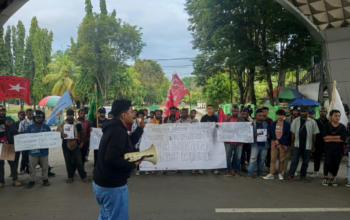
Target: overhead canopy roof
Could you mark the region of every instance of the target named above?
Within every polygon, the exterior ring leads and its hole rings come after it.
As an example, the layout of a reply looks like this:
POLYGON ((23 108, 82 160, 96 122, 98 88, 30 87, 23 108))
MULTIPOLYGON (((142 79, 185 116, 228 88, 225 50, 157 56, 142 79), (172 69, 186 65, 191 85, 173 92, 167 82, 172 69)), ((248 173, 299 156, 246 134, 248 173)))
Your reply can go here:
POLYGON ((308 17, 309 20, 313 23, 321 30, 350 26, 350 0, 287 0, 291 3, 303 14, 308 17))
POLYGON ((15 14, 23 5, 29 1, 30 0, 0 0, 0 26, 3 26, 13 14, 15 14))

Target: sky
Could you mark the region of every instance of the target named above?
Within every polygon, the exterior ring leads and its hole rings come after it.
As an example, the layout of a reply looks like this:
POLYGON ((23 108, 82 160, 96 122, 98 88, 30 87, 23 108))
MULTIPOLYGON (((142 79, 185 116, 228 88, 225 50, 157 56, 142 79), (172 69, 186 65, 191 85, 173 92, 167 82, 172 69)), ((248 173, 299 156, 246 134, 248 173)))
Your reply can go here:
MULTIPOLYGON (((190 33, 187 29, 189 25, 188 19, 189 17, 184 8, 185 0, 106 0, 109 14, 115 9, 117 13, 117 18, 121 18, 124 22, 142 27, 143 41, 147 44, 140 55, 139 59, 155 59, 194 58, 199 52, 192 49, 192 37, 190 33)), ((30 0, 15 14, 11 17, 4 27, 8 25, 16 25, 19 20, 23 22, 28 33, 32 17, 36 16, 40 27, 46 28, 54 33, 53 52, 60 50, 64 50, 69 46, 71 36, 76 40, 78 27, 85 15, 85 0, 30 0)), ((175 60, 159 61, 168 79, 176 71, 180 78, 190 76, 193 69, 191 60, 188 59, 184 60, 175 60)), ((93 12, 100 12, 99 4, 99 0, 92 0, 93 8, 93 12)))

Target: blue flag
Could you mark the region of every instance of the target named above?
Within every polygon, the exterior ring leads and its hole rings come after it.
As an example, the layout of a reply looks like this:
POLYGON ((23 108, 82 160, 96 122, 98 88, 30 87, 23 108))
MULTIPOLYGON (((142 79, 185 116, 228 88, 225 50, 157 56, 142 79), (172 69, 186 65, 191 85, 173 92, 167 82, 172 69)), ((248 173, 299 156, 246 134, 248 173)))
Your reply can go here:
POLYGON ((51 125, 51 124, 55 123, 55 116, 61 111, 65 108, 66 108, 73 105, 72 98, 71 100, 70 94, 68 89, 61 97, 56 104, 53 109, 50 115, 47 119, 46 122, 47 125, 51 125))

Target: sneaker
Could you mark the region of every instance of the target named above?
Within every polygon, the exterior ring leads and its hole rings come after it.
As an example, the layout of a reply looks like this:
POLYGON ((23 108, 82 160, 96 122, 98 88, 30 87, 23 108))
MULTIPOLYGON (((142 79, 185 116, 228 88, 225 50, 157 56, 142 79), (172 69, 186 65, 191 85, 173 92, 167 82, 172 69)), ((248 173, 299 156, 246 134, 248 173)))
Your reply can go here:
POLYGON ((138 171, 137 170, 136 175, 140 175, 140 171, 138 171))
POLYGON ((144 173, 147 175, 151 174, 147 171, 144 173))
POLYGON ((18 180, 14 180, 16 181, 13 181, 13 185, 16 186, 21 186, 22 185, 18 180))
POLYGON ((27 186, 27 190, 28 189, 32 188, 35 184, 35 181, 31 182, 29 182, 27 186))
POLYGON ((316 178, 318 176, 318 172, 314 171, 312 175, 309 177, 316 178))
POLYGON ((49 172, 48 175, 48 177, 55 177, 55 173, 49 172))
POLYGON ((215 175, 219 175, 221 173, 217 170, 213 170, 215 171, 213 172, 215 175))
POLYGON ((191 173, 193 174, 197 174, 197 170, 192 170, 191 173))
POLYGON ((203 170, 199 170, 198 173, 199 174, 201 175, 205 172, 203 170))
POLYGON ((298 176, 297 170, 294 175, 294 176, 298 176))
POLYGON ((51 185, 48 180, 47 178, 47 180, 43 180, 43 185, 46 186, 50 186, 51 185))
POLYGON ((325 178, 324 178, 322 182, 323 187, 324 186, 328 186, 329 184, 329 179, 325 178))
MULTIPOLYGON (((346 187, 350 187, 350 181, 348 181, 345 185, 346 187)), ((1 187, 1 182, 0 184, 0 189, 1 187)))
POLYGON ((262 178, 268 180, 270 179, 274 179, 274 175, 270 174, 269 174, 266 176, 262 178))
POLYGON ((248 174, 247 179, 253 179, 252 176, 253 175, 249 175, 248 174))
POLYGON ((234 175, 234 171, 228 171, 224 173, 223 176, 228 177, 234 175))
POLYGON ((163 174, 166 174, 166 171, 162 171, 159 173, 163 174))
POLYGON ((335 179, 331 179, 331 181, 330 181, 333 187, 334 186, 338 186, 338 184, 335 179))
POLYGON ((0 188, 4 187, 4 184, 2 183, 0 183, 0 188))
POLYGON ((153 171, 152 170, 151 174, 155 174, 157 172, 153 171))
POLYGON ((40 165, 38 165, 37 164, 36 169, 40 169, 40 165))
POLYGON ((282 174, 278 174, 278 176, 279 180, 283 180, 284 178, 282 174))

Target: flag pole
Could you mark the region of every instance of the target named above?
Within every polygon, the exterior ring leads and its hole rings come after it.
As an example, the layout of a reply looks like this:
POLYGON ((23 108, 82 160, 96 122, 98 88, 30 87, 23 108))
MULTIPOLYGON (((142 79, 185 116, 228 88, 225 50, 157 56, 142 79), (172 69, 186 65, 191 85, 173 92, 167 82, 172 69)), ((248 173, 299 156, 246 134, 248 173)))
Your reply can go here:
POLYGON ((94 84, 95 94, 95 102, 96 108, 95 106, 96 110, 95 108, 96 118, 96 122, 97 122, 96 126, 98 127, 98 115, 97 111, 98 113, 97 104, 97 88, 96 84, 94 84))
POLYGON ((337 83, 335 79, 334 81, 333 87, 332 98, 332 103, 330 109, 330 111, 333 110, 334 106, 335 93, 336 85, 337 83))

